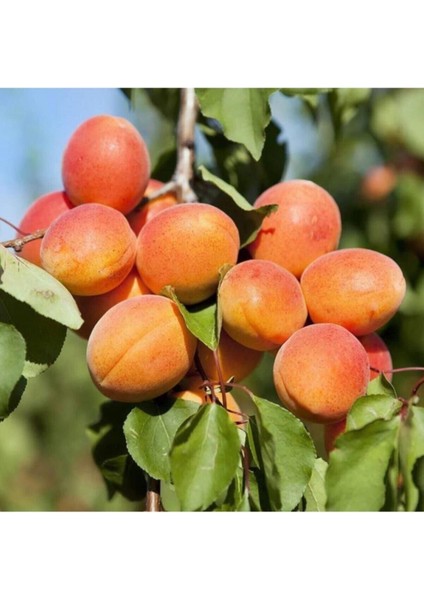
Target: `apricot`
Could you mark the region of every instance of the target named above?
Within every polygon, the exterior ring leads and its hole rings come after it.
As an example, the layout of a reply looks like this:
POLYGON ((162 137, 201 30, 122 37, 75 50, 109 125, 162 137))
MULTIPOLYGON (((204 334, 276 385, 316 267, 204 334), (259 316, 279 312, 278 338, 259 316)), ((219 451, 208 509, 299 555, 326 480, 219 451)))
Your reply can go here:
POLYGON ((166 297, 147 294, 123 301, 108 310, 95 326, 89 338, 87 346, 87 364, 94 383, 105 396, 114 400, 125 402, 139 402, 152 399, 167 392, 177 385, 187 372, 193 360, 197 344, 197 340, 188 330, 176 304, 166 297))
POLYGON ((363 199, 372 202, 378 202, 385 199, 393 190, 395 188, 397 181, 397 172, 391 165, 380 165, 371 168, 365 175, 361 184, 361 195, 363 199))
MULTIPOLYGON (((388 381, 392 381, 392 373, 386 371, 391 371, 393 367, 391 355, 389 350, 385 343, 379 335, 375 333, 371 333, 369 334, 358 338, 365 349, 369 358, 370 366, 381 371, 385 372, 385 376, 388 381)), ((378 377, 379 373, 370 369, 370 381, 378 377)))
MULTIPOLYGON (((263 353, 240 344, 233 339, 223 330, 222 330, 217 351, 217 356, 220 366, 223 380, 228 381, 231 377, 237 382, 248 376, 258 365, 263 355, 263 353)), ((218 381, 219 377, 213 351, 203 344, 199 343, 197 352, 199 360, 204 372, 209 379, 213 381, 218 381)))
MULTIPOLYGON (((130 225, 137 236, 144 225, 160 212, 167 208, 168 208, 178 203, 174 193, 168 193, 156 199, 148 202, 142 206, 136 208, 130 213, 127 216, 130 225)), ((150 179, 143 196, 147 197, 162 188, 164 184, 162 182, 152 179, 150 179)))
MULTIPOLYGON (((40 229, 46 229, 60 215, 66 212, 74 207, 64 191, 55 191, 39 197, 31 204, 25 213, 19 225, 19 229, 26 234, 30 234, 40 229)), ((41 266, 40 250, 41 246, 41 239, 37 239, 25 244, 19 254, 19 256, 38 266, 41 266)))
POLYGON ((299 278, 306 267, 318 257, 337 248, 341 233, 341 218, 338 206, 332 196, 324 189, 311 181, 301 180, 291 180, 274 185, 261 194, 254 204, 256 208, 262 207, 270 204, 278 204, 278 210, 265 218, 256 239, 247 247, 253 258, 270 260, 285 268, 299 278))
POLYGON ((41 257, 42 267, 62 283, 74 295, 96 295, 106 293, 119 285, 129 273, 134 265, 136 249, 136 237, 123 214, 112 208, 99 204, 87 204, 75 208, 59 216, 48 228, 41 245, 41 257))
POLYGON ((62 164, 62 177, 65 189, 71 201, 75 205, 90 203, 100 203, 114 208, 127 215, 142 198, 150 177, 150 160, 147 148, 142 137, 135 127, 126 119, 108 115, 100 115, 88 119, 77 128, 69 140, 64 152, 62 164))
POLYGON ((345 431, 346 425, 346 418, 340 421, 335 423, 328 423, 324 425, 324 445, 326 450, 328 454, 334 449, 336 439, 345 431))
POLYGON ((361 336, 373 332, 388 322, 400 306, 406 291, 405 279, 399 266, 389 257, 373 250, 357 248, 334 251, 315 260, 304 272, 301 279, 301 285, 311 319, 315 323, 335 323, 341 325, 357 336, 361 336))
MULTIPOLYGON (((184 388, 180 391, 174 391, 171 395, 172 397, 194 402, 201 404, 209 403, 212 402, 209 388, 202 387, 203 381, 200 377, 193 376, 184 380, 184 388)), ((226 408, 232 421, 236 423, 239 423, 243 421, 243 415, 241 414, 241 410, 231 393, 227 392, 225 394, 226 408)), ((222 405, 224 405, 223 396, 218 386, 213 386, 213 392, 214 394, 222 405)))
POLYGON ((240 243, 239 234, 235 223, 221 209, 205 204, 194 203, 190 204, 178 204, 159 213, 143 227, 138 237, 136 262, 137 268, 144 282, 155 293, 159 294, 166 285, 174 286, 178 299, 185 304, 196 304, 210 297, 216 291, 220 277, 219 270, 225 264, 234 265, 237 260, 240 243))
POLYGON ((224 330, 237 342, 252 349, 261 351, 276 349, 288 339, 292 334, 303 326, 307 317, 307 310, 299 282, 290 272, 270 261, 253 259, 238 264, 227 272, 219 289, 219 300, 222 313, 222 321, 224 330))
POLYGON ((356 399, 365 394, 369 379, 369 361, 365 349, 356 337, 344 328, 338 325, 328 323, 307 326, 293 334, 281 347, 274 361, 273 374, 275 387, 281 402, 299 418, 319 423, 336 422, 343 419, 356 399))
POLYGON ((74 296, 84 322, 82 326, 76 333, 87 340, 97 321, 113 306, 129 298, 151 293, 142 280, 134 267, 121 284, 104 294, 93 296, 74 296))

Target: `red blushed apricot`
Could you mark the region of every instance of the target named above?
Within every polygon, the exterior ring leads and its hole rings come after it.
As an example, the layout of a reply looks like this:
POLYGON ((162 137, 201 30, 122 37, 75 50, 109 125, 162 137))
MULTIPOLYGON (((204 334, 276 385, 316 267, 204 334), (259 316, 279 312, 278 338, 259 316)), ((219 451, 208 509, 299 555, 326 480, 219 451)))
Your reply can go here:
MULTIPOLYGON (((144 225, 160 212, 167 208, 168 208, 178 203, 175 194, 168 193, 156 199, 148 202, 141 207, 137 208, 127 215, 129 223, 136 235, 138 235, 144 225)), ((152 179, 150 179, 143 196, 147 197, 162 188, 164 184, 162 182, 152 179)))
POLYGON ((280 349, 275 359, 273 373, 276 390, 281 402, 296 415, 300 418, 319 423, 336 422, 343 419, 356 399, 365 394, 369 379, 369 361, 365 349, 356 337, 341 326, 333 324, 318 324, 305 327, 293 334, 290 338, 280 349))
POLYGON ((389 165, 380 165, 370 169, 364 177, 361 186, 361 195, 363 199, 372 202, 378 202, 385 199, 393 190, 397 182, 397 173, 395 169, 389 165))
POLYGON ((240 243, 238 230, 231 218, 218 208, 205 204, 194 203, 190 204, 178 204, 159 213, 143 227, 138 237, 136 262, 137 268, 144 282, 155 293, 159 294, 166 285, 174 286, 178 299, 185 304, 196 304, 210 297, 216 291, 219 280, 219 270, 225 264, 234 265, 237 260, 240 243))
POLYGON ((392 259, 378 252, 361 248, 355 248, 334 251, 319 258, 306 269, 301 278, 301 284, 311 320, 315 323, 335 323, 344 327, 356 335, 361 336, 373 332, 388 322, 398 309, 405 295, 406 285, 401 269, 392 259))
POLYGON ((74 296, 84 322, 82 326, 76 333, 87 340, 98 320, 111 308, 118 303, 130 298, 151 293, 142 280, 135 268, 134 268, 124 280, 122 283, 110 291, 104 294, 93 296, 74 296))
POLYGON ((270 261, 253 259, 238 264, 229 271, 224 277, 219 290, 219 300, 222 313, 223 328, 237 342, 252 349, 261 351, 275 349, 286 341, 292 334, 303 326, 307 317, 306 304, 298 281, 290 272, 270 261))
MULTIPOLYGON (((374 332, 358 338, 361 343, 364 347, 367 353, 371 367, 380 371, 386 372, 385 376, 388 381, 392 381, 392 373, 385 371, 391 371, 393 367, 391 355, 389 350, 380 336, 374 332)), ((378 372, 370 369, 370 380, 375 379, 379 374, 378 372)))
POLYGON ((345 431, 346 425, 346 418, 340 421, 335 423, 328 423, 324 425, 324 442, 325 448, 328 454, 334 449, 336 439, 345 431))
POLYGON ((77 207, 59 216, 49 227, 43 239, 41 247, 41 257, 42 267, 62 283, 73 295, 98 295, 108 292, 119 285, 129 273, 134 265, 136 249, 136 238, 125 217, 113 208, 98 204, 90 204, 77 207))
POLYGON ((306 267, 318 257, 337 248, 341 233, 341 218, 339 209, 335 201, 329 193, 321 187, 310 181, 300 180, 293 180, 276 184, 264 192, 255 202, 255 208, 273 204, 278 204, 278 210, 264 219, 262 226, 257 237, 247 248, 253 258, 270 260, 285 268, 299 278, 306 267))
MULTIPOLYGON (((199 404, 204 404, 212 402, 209 388, 202 387, 203 381, 200 377, 193 376, 184 380, 184 384, 183 389, 175 391, 171 394, 171 397, 178 398, 188 401, 195 402, 199 404)), ((232 421, 236 423, 240 423, 244 420, 239 406, 231 393, 227 392, 225 394, 226 409, 232 421)), ((222 405, 224 405, 223 396, 220 390, 219 386, 213 386, 213 392, 214 394, 222 405)))
MULTIPOLYGON (((217 351, 217 356, 221 370, 223 380, 227 381, 232 377, 236 382, 245 378, 254 370, 261 360, 263 353, 240 344, 233 339, 222 330, 217 351)), ((219 377, 213 351, 203 344, 199 342, 198 351, 198 357, 204 372, 209 379, 213 381, 218 381, 219 377)))
POLYGON ((63 155, 62 168, 62 177, 65 189, 73 204, 100 203, 114 208, 127 215, 142 198, 150 176, 150 160, 147 148, 143 139, 135 127, 126 119, 108 115, 100 115, 89 119, 78 127, 69 140, 63 155))
POLYGON ((94 327, 87 344, 87 364, 94 383, 105 396, 114 400, 125 402, 139 402, 152 399, 166 393, 181 381, 192 363, 197 344, 197 340, 188 330, 176 304, 167 298, 148 294, 129 299, 119 303, 106 312, 94 327))
MULTIPOLYGON (((46 229, 60 215, 75 207, 70 201, 65 192, 61 191, 55 191, 42 196, 36 199, 30 206, 26 212, 19 225, 19 229, 26 234, 30 234, 40 229, 46 229)), ((37 239, 24 245, 19 255, 21 257, 36 265, 41 266, 40 250, 41 246, 41 239, 37 239)))

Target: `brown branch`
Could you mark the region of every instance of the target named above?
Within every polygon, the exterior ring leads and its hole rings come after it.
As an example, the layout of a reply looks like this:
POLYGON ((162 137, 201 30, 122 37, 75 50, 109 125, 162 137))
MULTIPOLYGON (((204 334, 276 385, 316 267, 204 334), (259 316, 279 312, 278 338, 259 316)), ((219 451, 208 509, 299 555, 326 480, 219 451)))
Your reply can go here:
POLYGON ((161 512, 160 491, 160 482, 157 480, 149 476, 148 479, 148 488, 146 498, 146 512, 161 512))
POLYGON ((198 106, 194 88, 183 88, 181 91, 181 105, 178 119, 177 136, 177 163, 175 172, 172 179, 176 185, 176 193, 178 201, 187 202, 196 202, 197 198, 191 186, 191 181, 193 177, 194 151, 194 139, 195 127, 198 110, 198 106))
POLYGON ((20 235, 24 236, 28 234, 29 233, 22 230, 6 219, 2 217, 0 217, 0 221, 4 223, 13 229, 17 231, 20 235))
POLYGON ((46 230, 44 229, 40 229, 32 233, 16 239, 10 240, 4 242, 0 242, 0 246, 1 245, 7 248, 13 248, 16 252, 20 252, 25 244, 35 240, 43 238, 45 234, 46 230))

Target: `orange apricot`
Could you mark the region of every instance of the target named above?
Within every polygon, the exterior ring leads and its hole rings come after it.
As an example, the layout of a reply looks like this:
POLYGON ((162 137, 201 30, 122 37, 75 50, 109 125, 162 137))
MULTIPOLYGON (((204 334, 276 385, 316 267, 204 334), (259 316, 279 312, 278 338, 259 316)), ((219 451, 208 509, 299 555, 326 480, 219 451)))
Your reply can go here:
POLYGON ((335 323, 341 325, 356 335, 361 336, 373 332, 388 322, 398 309, 403 299, 407 287, 401 270, 397 263, 387 256, 372 250, 360 248, 353 248, 331 252, 315 260, 304 272, 301 279, 301 285, 311 319, 314 323, 335 323))
MULTIPOLYGON (((222 329, 217 350, 217 357, 220 367, 223 380, 228 381, 231 377, 237 382, 248 376, 258 365, 263 355, 263 353, 240 344, 232 338, 222 329)), ((202 343, 198 344, 198 358, 205 374, 211 381, 218 381, 219 377, 213 351, 202 343)))
POLYGON ((197 344, 196 338, 188 331, 183 318, 175 303, 165 297, 148 294, 128 299, 119 303, 107 311, 94 327, 87 344, 87 364, 94 383, 105 396, 114 400, 125 402, 139 402, 152 399, 166 393, 181 381, 192 363, 197 344))
MULTIPOLYGON (((371 333, 358 338, 361 343, 364 347, 367 353, 371 367, 380 371, 386 372, 385 376, 388 381, 392 381, 392 373, 385 371, 391 371, 393 367, 391 355, 389 350, 385 343, 379 335, 375 333, 371 333)), ((370 380, 375 379, 379 374, 378 372, 370 369, 370 380)))
POLYGON ((285 268, 299 278, 306 267, 318 257, 337 248, 341 233, 341 218, 338 206, 332 196, 324 189, 311 181, 301 180, 291 180, 274 185, 260 195, 255 204, 255 209, 271 204, 278 204, 278 210, 265 218, 256 239, 247 247, 253 258, 270 260, 285 268))
MULTIPOLYGON (((70 201, 65 192, 61 191, 55 191, 39 197, 31 204, 25 213, 19 225, 19 229, 26 234, 30 234, 40 229, 46 229, 60 215, 75 207, 70 201)), ((19 256, 41 267, 40 249, 42 240, 38 239, 25 244, 19 254, 19 256)))
MULTIPOLYGON (((184 380, 183 385, 183 389, 172 392, 171 397, 183 399, 183 400, 195 402, 203 405, 212 401, 209 387, 202 387, 203 381, 200 377, 193 376, 184 380)), ((236 423, 243 421, 243 417, 239 406, 231 393, 225 392, 225 398, 226 408, 232 421, 236 423)), ((224 405, 223 395, 220 390, 219 386, 213 386, 213 393, 222 405, 224 405)))
POLYGON ((69 140, 64 152, 62 164, 62 177, 65 189, 73 204, 98 203, 105 204, 126 214, 133 210, 142 198, 150 176, 150 160, 147 148, 142 137, 135 127, 126 119, 108 115, 100 115, 88 119, 77 128, 69 140))
MULTIPOLYGON (((130 225, 137 236, 144 225, 160 212, 167 208, 168 208, 178 203, 174 193, 170 192, 156 199, 149 201, 145 204, 139 207, 137 207, 130 213, 127 216, 130 225)), ((164 184, 162 182, 152 179, 150 179, 143 196, 147 197, 162 188, 164 184)))
POLYGON ((218 208, 205 204, 194 203, 190 204, 178 204, 159 213, 143 227, 138 237, 136 264, 142 279, 153 292, 159 294, 166 285, 173 286, 180 301, 186 304, 196 304, 210 297, 216 291, 219 280, 219 270, 225 264, 234 265, 237 260, 240 243, 238 230, 231 218, 218 208))
POLYGON ((292 334, 303 326, 307 317, 307 309, 299 283, 295 277, 287 270, 270 261, 253 259, 238 264, 228 271, 222 281, 219 291, 219 300, 222 313, 222 321, 224 330, 237 342, 252 349, 261 351, 276 349, 288 339, 292 334))
POLYGON ((59 216, 48 228, 41 245, 41 257, 42 267, 62 283, 74 295, 96 295, 105 293, 118 286, 130 272, 134 265, 136 249, 136 238, 125 217, 118 210, 99 204, 87 204, 75 208, 59 216))
POLYGON ((74 296, 84 322, 82 326, 76 333, 87 340, 97 321, 113 306, 129 298, 151 293, 142 280, 134 267, 121 284, 104 294, 93 296, 74 296))
POLYGON ((365 349, 356 337, 341 326, 328 323, 307 326, 296 332, 281 347, 274 361, 273 374, 276 391, 282 403, 300 418, 319 423, 336 422, 344 418, 355 400, 366 393, 366 389, 369 382, 369 361, 365 349))
POLYGON ((335 448, 335 442, 338 437, 345 431, 346 425, 346 419, 342 419, 342 420, 334 423, 330 423, 324 424, 324 445, 326 450, 328 454, 335 448))
POLYGON ((380 165, 371 168, 365 175, 361 184, 361 195, 363 199, 372 202, 378 202, 385 199, 393 190, 395 188, 397 181, 397 172, 391 165, 380 165))

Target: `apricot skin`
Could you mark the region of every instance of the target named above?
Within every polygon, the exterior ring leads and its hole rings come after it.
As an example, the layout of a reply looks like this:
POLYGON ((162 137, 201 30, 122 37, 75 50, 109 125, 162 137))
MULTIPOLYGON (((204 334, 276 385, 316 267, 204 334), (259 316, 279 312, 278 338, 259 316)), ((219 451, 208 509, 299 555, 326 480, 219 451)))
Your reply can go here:
MULTIPOLYGON (((138 235, 145 224, 162 211, 177 204, 176 194, 168 193, 156 199, 148 202, 139 208, 137 208, 127 215, 128 221, 135 234, 138 235)), ((162 182, 152 179, 150 179, 143 196, 147 197, 162 188, 164 184, 162 182)))
POLYGON ((114 400, 125 402, 139 402, 152 399, 169 391, 184 377, 192 362, 198 341, 187 329, 183 319, 175 303, 164 297, 147 294, 123 301, 111 308, 96 324, 89 338, 87 346, 87 364, 94 383, 105 396, 114 400))
POLYGON ((345 431, 346 425, 346 418, 340 421, 335 423, 329 423, 324 425, 324 445, 326 450, 328 454, 335 448, 335 442, 338 437, 345 431))
POLYGON ((318 324, 305 327, 293 334, 289 340, 281 347, 275 359, 273 373, 276 390, 281 402, 299 418, 319 423, 337 422, 343 419, 356 399, 365 394, 369 379, 369 360, 364 348, 357 338, 344 328, 334 324, 318 324))
POLYGON ((205 204, 193 203, 195 204, 178 204, 159 213, 143 227, 138 237, 136 265, 143 280, 154 293, 160 293, 165 286, 169 285, 174 287, 179 300, 185 304, 196 304, 210 297, 216 291, 219 280, 219 270, 225 264, 234 265, 237 260, 240 242, 237 228, 232 219, 219 209, 205 204))
MULTIPOLYGON (((249 375, 258 365, 264 353, 245 347, 234 340, 222 329, 219 344, 217 350, 217 355, 219 362, 222 376, 224 381, 228 381, 231 377, 236 382, 240 381, 249 375)), ((198 349, 198 358, 205 374, 212 381, 218 381, 219 379, 213 351, 203 344, 199 342, 198 349)))
POLYGON ((118 303, 130 298, 151 293, 142 280, 135 268, 132 270, 122 283, 110 291, 104 294, 93 296, 74 296, 84 322, 82 326, 76 333, 87 340, 98 320, 111 308, 118 303))
POLYGON ((292 334, 303 326, 307 317, 307 310, 301 289, 298 281, 290 272, 270 261, 253 259, 238 264, 229 271, 223 279, 219 292, 219 300, 222 312, 223 329, 237 342, 252 349, 261 351, 276 349, 288 339, 292 334))
POLYGON ((142 198, 150 176, 150 160, 147 148, 143 139, 135 127, 126 119, 108 115, 98 115, 87 120, 78 127, 69 140, 64 152, 62 164, 62 177, 65 189, 73 204, 100 203, 110 206, 126 214, 132 210, 142 198))
MULTIPOLYGON (((60 215, 75 207, 70 201, 65 192, 61 191, 55 191, 39 197, 30 205, 19 224, 19 229, 26 234, 30 234, 40 229, 46 229, 60 215)), ((38 239, 25 244, 19 254, 20 257, 25 259, 38 266, 41 266, 40 250, 42 240, 38 239)))
MULTIPOLYGON (((365 349, 369 358, 370 366, 382 371, 391 371, 393 367, 391 355, 389 350, 380 336, 374 332, 358 338, 365 349)), ((379 373, 370 369, 370 381, 378 377, 379 373)), ((388 381, 392 381, 392 373, 386 372, 385 376, 388 381)))
POLYGON ((392 259, 378 252, 361 248, 355 248, 334 251, 319 258, 306 269, 301 278, 301 284, 310 317, 314 323, 335 323, 343 326, 357 336, 365 335, 376 330, 388 322, 398 309, 404 297, 406 286, 402 271, 392 259))
POLYGON ((310 181, 302 180, 293 180, 276 184, 264 192, 255 202, 255 209, 270 204, 275 204, 279 206, 278 210, 264 219, 262 226, 257 237, 247 248, 253 258, 270 260, 287 269, 298 278, 309 264, 318 257, 337 248, 341 233, 341 216, 337 204, 330 194, 321 187, 310 181))
POLYGON ((74 295, 96 295, 105 293, 118 286, 125 278, 134 266, 136 247, 136 238, 125 217, 113 208, 98 204, 87 204, 75 208, 59 216, 49 227, 42 241, 41 250, 42 267, 62 283, 74 295))

